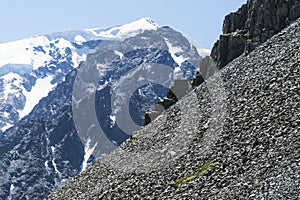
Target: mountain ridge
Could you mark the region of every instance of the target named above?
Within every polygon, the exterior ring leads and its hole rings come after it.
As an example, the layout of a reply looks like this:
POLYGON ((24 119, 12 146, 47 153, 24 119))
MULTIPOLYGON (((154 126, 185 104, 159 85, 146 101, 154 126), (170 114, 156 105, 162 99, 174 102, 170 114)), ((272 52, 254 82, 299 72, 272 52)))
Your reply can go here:
MULTIPOLYGON (((127 38, 133 37, 148 30, 156 30, 160 27, 149 18, 142 18, 142 19, 123 25, 103 29, 99 28, 88 29, 81 31, 66 31, 54 33, 46 35, 40 35, 12 42, 0 44, 0 94, 2 94, 0 100, 1 103, 0 108, 0 132, 3 132, 31 112, 36 104, 60 83, 64 81, 65 76, 73 69, 78 67, 81 62, 86 60, 87 54, 94 52, 96 47, 102 42, 108 40, 117 41, 121 41, 127 38), (43 88, 43 93, 31 92, 32 88, 40 88, 43 85, 48 86, 43 88)), ((208 52, 199 50, 200 56, 204 55, 208 52)), ((178 58, 174 54, 173 59, 178 58)))

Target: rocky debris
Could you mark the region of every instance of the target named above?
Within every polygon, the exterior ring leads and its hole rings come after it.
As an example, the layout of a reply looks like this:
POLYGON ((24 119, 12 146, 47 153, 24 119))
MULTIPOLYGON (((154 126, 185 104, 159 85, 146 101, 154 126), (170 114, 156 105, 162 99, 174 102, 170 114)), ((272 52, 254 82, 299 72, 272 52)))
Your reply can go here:
POLYGON ((228 63, 239 56, 244 53, 249 53, 268 39, 286 27, 300 16, 300 0, 248 0, 237 12, 231 13, 225 17, 223 24, 223 33, 215 44, 210 55, 217 61, 218 68, 222 68, 228 63))
POLYGON ((135 133, 132 138, 120 147, 47 198, 48 200, 67 199, 237 199, 299 199, 300 177, 300 141, 300 92, 300 18, 297 21, 246 56, 241 56, 226 66, 221 72, 217 73, 183 98, 152 123, 135 133), (193 179, 178 187, 178 180, 185 180, 194 174, 193 179), (200 172, 205 168, 205 173, 200 172))

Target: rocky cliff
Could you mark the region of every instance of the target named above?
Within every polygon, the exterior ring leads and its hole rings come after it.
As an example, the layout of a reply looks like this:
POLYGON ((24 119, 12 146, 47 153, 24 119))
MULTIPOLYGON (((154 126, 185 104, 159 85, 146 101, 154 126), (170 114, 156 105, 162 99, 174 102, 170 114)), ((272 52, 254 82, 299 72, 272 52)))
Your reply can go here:
POLYGON ((218 68, 222 68, 228 63, 239 56, 244 53, 248 54, 265 41, 275 34, 279 32, 300 16, 300 0, 248 0, 237 12, 231 13, 225 17, 223 24, 223 33, 212 49, 211 56, 216 60, 218 68))
POLYGON ((50 196, 48 200, 67 199, 299 199, 300 175, 299 157, 300 153, 299 133, 300 123, 299 119, 300 107, 300 65, 300 19, 247 55, 241 56, 229 64, 220 72, 216 73, 206 81, 179 101, 160 117, 133 135, 133 138, 89 169, 50 196))

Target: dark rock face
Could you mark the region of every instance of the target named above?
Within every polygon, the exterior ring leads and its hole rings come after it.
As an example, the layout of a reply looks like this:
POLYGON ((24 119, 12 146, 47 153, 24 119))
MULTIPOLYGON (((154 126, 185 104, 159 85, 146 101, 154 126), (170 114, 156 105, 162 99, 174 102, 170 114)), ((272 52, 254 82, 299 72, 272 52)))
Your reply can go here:
POLYGON ((239 10, 226 16, 223 23, 223 33, 212 49, 211 56, 216 60, 218 68, 222 68, 228 63, 239 56, 244 53, 249 53, 255 49, 258 46, 290 24, 300 16, 300 0, 248 0, 246 4, 242 6, 239 10))
POLYGON ((184 97, 157 119, 133 135, 131 139, 88 170, 76 177, 61 189, 53 193, 48 200, 65 199, 225 199, 299 199, 300 173, 299 156, 300 145, 299 140, 300 86, 299 82, 300 78, 300 19, 247 55, 241 56, 229 64, 221 71, 215 74, 192 92, 184 97), (180 187, 177 180, 186 180, 185 184, 181 181, 180 187), (197 177, 201 168, 203 173, 197 177), (203 166, 209 166, 204 170, 203 166))
MULTIPOLYGON (((186 79, 176 79, 175 81, 174 79, 174 84, 169 88, 165 98, 156 103, 150 112, 146 112, 144 119, 144 121, 143 126, 147 125, 156 118, 160 115, 162 114, 162 112, 168 109, 173 105, 185 95, 188 93, 191 88, 191 87, 186 79)), ((204 81, 198 71, 196 77, 191 80, 193 80, 199 85, 204 81)))

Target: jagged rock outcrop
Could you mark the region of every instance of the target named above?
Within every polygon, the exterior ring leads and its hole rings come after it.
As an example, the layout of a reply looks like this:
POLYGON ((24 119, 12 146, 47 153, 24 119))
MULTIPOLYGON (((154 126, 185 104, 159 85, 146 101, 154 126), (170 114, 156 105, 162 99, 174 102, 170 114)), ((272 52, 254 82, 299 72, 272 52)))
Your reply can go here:
MULTIPOLYGON (((169 88, 165 98, 164 98, 156 103, 150 111, 145 113, 145 116, 143 126, 147 125, 156 118, 160 115, 161 115, 163 111, 168 109, 173 105, 185 95, 186 95, 191 88, 191 86, 188 81, 189 80, 183 79, 175 79, 173 85, 169 88)), ((197 77, 193 79, 200 79, 201 76, 197 76, 197 77)), ((202 79, 197 82, 203 81, 201 83, 205 80, 202 79)))
POLYGON ((300 45, 300 18, 297 21, 247 55, 241 56, 229 64, 220 72, 216 73, 150 124, 134 134, 132 139, 128 141, 92 167, 75 178, 62 188, 52 194, 47 200, 71 199, 222 199, 299 199, 300 175, 299 155, 300 145, 299 141, 300 127, 299 115, 300 111, 300 45))
POLYGON ((228 63, 242 54, 251 52, 258 46, 290 24, 300 16, 300 0, 248 0, 239 10, 226 16, 223 25, 223 33, 215 44, 210 55, 217 61, 218 68, 222 68, 228 63))

